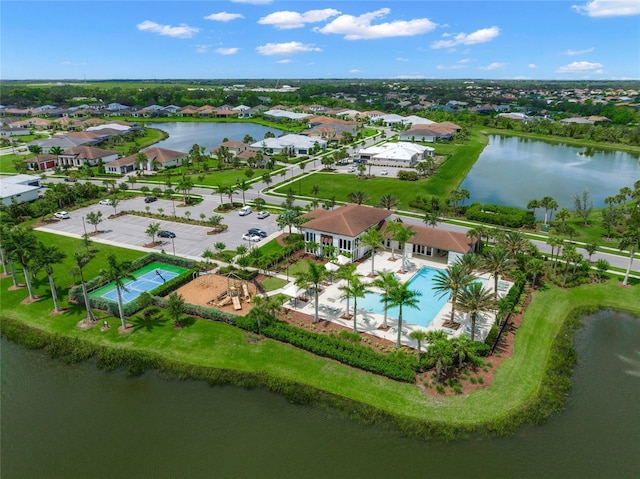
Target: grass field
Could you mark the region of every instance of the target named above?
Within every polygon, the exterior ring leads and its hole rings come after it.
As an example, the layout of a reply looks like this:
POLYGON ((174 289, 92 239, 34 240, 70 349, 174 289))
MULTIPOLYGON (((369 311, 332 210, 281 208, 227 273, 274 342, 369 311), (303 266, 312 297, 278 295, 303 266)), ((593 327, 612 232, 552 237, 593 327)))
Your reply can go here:
MULTIPOLYGON (((501 364, 491 387, 465 396, 432 398, 423 394, 416 385, 398 383, 327 360, 273 340, 247 341, 244 331, 221 323, 200 320, 183 329, 176 330, 166 321, 160 321, 148 328, 148 319, 136 315, 128 319, 135 326, 132 334, 120 335, 115 327, 103 333, 97 328, 82 330, 75 325, 85 314, 81 308, 71 305, 66 315, 50 316, 52 302, 48 296, 46 280, 41 272, 36 283, 37 293, 44 296, 40 301, 29 305, 19 304, 27 295, 25 290, 7 291, 12 279, 4 277, 1 281, 3 301, 2 315, 16 318, 38 328, 119 348, 124 347, 159 354, 171 360, 204 366, 250 372, 262 371, 284 379, 308 385, 403 416, 456 424, 471 425, 500 418, 519 409, 536 395, 541 383, 544 369, 550 353, 550 346, 564 319, 577 305, 621 309, 640 315, 640 296, 637 285, 631 288, 620 288, 615 281, 600 285, 590 285, 564 291, 553 287, 536 292, 516 337, 515 354, 501 364)), ((143 253, 94 244, 97 256, 85 268, 85 278, 93 277, 106 263, 106 253, 115 252, 120 259, 133 259, 143 253)), ((55 267, 57 283, 66 300, 66 291, 72 280, 70 258, 63 265, 55 267)), ((69 254, 83 246, 79 240, 37 233, 42 240, 54 241, 69 254)))
POLYGON ((365 204, 376 205, 383 195, 393 195, 399 199, 398 210, 409 210, 409 202, 419 195, 425 198, 436 196, 445 202, 451 191, 457 189, 489 140, 479 132, 474 132, 470 140, 464 145, 452 144, 438 145, 439 154, 448 155, 447 159, 433 176, 429 178, 410 182, 387 177, 377 177, 366 179, 358 179, 358 174, 345 174, 334 172, 322 172, 303 176, 281 188, 274 188, 274 191, 285 194, 290 187, 295 194, 313 198, 312 189, 316 184, 319 188, 318 195, 321 200, 333 197, 340 202, 346 202, 349 194, 354 191, 360 190, 366 192, 370 199, 365 204))

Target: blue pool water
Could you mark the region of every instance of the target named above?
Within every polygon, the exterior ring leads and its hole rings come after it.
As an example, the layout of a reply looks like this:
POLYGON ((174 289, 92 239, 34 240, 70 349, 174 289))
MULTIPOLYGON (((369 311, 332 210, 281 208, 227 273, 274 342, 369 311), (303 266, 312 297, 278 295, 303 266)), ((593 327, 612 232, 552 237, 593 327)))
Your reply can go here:
MULTIPOLYGON (((422 295, 416 308, 403 306, 403 323, 409 323, 425 327, 429 326, 435 317, 444 306, 449 298, 448 293, 439 298, 433 290, 434 278, 439 270, 435 268, 427 267, 423 267, 409 280, 410 289, 420 291, 422 295)), ((357 303, 358 309, 362 309, 379 314, 384 315, 384 304, 381 300, 381 295, 377 293, 367 293, 364 298, 360 298, 357 303)), ((388 308, 388 318, 397 318, 399 313, 399 307, 388 308)), ((478 281, 485 281, 481 279, 478 281)))

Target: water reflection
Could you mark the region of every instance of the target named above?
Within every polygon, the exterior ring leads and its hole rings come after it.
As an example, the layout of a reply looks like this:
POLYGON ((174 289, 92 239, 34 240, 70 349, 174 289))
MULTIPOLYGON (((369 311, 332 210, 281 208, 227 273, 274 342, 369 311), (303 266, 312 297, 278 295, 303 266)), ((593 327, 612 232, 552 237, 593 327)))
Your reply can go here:
POLYGON ((522 137, 511 137, 492 135, 489 139, 489 143, 460 187, 470 190, 472 202, 494 203, 525 208, 530 199, 539 199, 545 196, 551 196, 558 202, 560 208, 565 207, 572 208, 571 196, 588 188, 595 207, 604 207, 604 197, 616 195, 621 187, 631 187, 636 180, 640 179, 640 164, 637 160, 639 156, 624 152, 571 146, 564 144, 547 143, 522 137))

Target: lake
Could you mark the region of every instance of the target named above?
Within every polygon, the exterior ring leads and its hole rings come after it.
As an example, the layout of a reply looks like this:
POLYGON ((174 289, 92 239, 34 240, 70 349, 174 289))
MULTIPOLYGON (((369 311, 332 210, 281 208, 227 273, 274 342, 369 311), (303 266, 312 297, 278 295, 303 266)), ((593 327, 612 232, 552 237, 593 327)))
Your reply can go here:
POLYGON ((640 179, 640 156, 618 151, 608 151, 550 143, 519 137, 491 135, 487 145, 459 188, 469 189, 471 202, 491 203, 525 208, 530 200, 551 196, 562 206, 573 210, 572 194, 581 194, 586 187, 596 208, 604 206, 604 197, 615 196, 621 187, 633 187, 633 183, 640 179))
POLYGON ((1 401, 2 479, 27 478, 170 478, 253 477, 268 478, 385 477, 561 478, 640 478, 640 415, 637 408, 640 395, 640 318, 604 310, 584 318, 584 325, 575 336, 579 362, 573 376, 574 388, 563 411, 541 426, 523 426, 513 438, 462 440, 449 443, 428 442, 400 436, 396 431, 383 426, 367 426, 347 419, 339 413, 289 404, 284 398, 260 389, 246 390, 229 387, 209 387, 203 382, 166 380, 151 372, 135 379, 118 372, 105 373, 90 363, 69 365, 3 340, 0 344, 2 380, 1 401))
POLYGON ((150 123, 145 125, 146 127, 159 129, 167 132, 170 137, 153 145, 155 147, 170 149, 183 152, 189 152, 194 143, 206 147, 207 154, 210 149, 218 147, 225 137, 233 141, 242 141, 247 134, 251 136, 257 141, 263 140, 266 132, 272 132, 276 137, 284 133, 280 130, 251 123, 226 123, 204 122, 164 122, 162 123, 150 123))

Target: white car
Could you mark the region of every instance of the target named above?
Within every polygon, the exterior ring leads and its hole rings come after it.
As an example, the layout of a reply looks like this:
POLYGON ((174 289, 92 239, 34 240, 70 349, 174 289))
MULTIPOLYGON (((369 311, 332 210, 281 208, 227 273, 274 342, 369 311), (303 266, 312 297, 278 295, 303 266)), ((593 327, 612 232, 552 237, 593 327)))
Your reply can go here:
POLYGON ((54 215, 55 218, 60 219, 68 219, 70 218, 69 214, 65 211, 59 211, 61 212, 56 212, 54 215))
POLYGON ((239 211, 239 216, 246 216, 252 213, 252 208, 249 206, 243 206, 239 211))
POLYGON ((101 205, 113 205, 113 200, 111 199, 102 199, 104 200, 100 200, 99 203, 101 205))
POLYGON ((267 211, 261 211, 257 213, 257 218, 260 219, 264 219, 270 216, 270 213, 267 211))
POLYGON ((245 233, 242 237, 242 239, 247 241, 254 242, 258 242, 262 239, 259 235, 255 235, 247 233, 245 233))
POLYGON ((380 173, 380 174, 384 176, 388 175, 388 170, 386 169, 382 169, 380 173))

